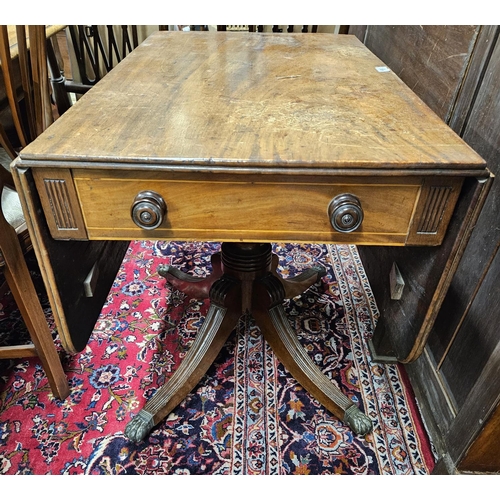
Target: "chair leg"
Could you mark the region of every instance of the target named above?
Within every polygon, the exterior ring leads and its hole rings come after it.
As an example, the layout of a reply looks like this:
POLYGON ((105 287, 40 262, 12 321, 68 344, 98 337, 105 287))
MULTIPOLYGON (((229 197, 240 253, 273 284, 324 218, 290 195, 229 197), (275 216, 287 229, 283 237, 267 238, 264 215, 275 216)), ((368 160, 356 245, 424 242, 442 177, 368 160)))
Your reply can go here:
MULTIPOLYGON (((1 249, 5 262, 4 275, 24 320, 44 369, 54 396, 60 399, 65 399, 69 394, 69 386, 57 351, 42 308, 33 283, 23 254, 14 231, 12 229, 12 238, 7 233, 6 241, 2 242, 1 249)), ((9 228, 5 228, 6 232, 10 233, 9 228)))
POLYGON ((5 275, 10 288, 30 334, 31 338, 44 369, 54 396, 60 399, 65 399, 69 394, 69 386, 57 351, 43 311, 27 268, 23 257, 21 268, 24 267, 23 276, 21 277, 11 275, 8 269, 5 270, 5 275))

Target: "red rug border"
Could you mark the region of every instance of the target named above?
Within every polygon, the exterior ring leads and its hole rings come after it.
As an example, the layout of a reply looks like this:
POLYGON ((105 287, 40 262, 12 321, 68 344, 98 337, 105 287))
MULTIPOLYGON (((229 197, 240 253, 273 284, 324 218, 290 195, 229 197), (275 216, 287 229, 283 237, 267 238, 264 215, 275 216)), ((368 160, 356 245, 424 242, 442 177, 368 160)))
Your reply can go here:
POLYGON ((400 375, 407 398, 407 403, 411 413, 417 435, 419 436, 421 445, 422 457, 429 472, 431 475, 436 463, 435 455, 432 450, 431 440, 428 432, 423 420, 409 376, 404 365, 400 363, 397 363, 397 368, 400 375))

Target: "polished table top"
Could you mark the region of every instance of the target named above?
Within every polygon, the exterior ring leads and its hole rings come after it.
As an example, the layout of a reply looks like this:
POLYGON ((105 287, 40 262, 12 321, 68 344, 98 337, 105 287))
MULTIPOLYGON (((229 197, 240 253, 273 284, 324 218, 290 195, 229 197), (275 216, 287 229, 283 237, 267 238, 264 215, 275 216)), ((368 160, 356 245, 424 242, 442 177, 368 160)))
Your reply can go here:
POLYGON ((348 243, 371 245, 438 245, 442 241, 465 176, 486 176, 485 162, 354 36, 323 34, 274 34, 193 32, 157 32, 147 39, 20 155, 19 167, 33 167, 53 237, 64 239, 163 239, 235 241, 291 241, 348 243), (166 204, 166 218, 150 232, 130 218, 132 201, 139 193, 153 190, 166 204), (363 213, 362 223, 353 230, 339 230, 332 221, 351 217, 333 201, 343 194, 355 195, 363 213), (63 191, 53 189, 47 199, 43 185, 56 186, 48 169, 67 170, 68 199, 57 200, 63 191), (54 222, 54 206, 63 208, 54 222), (64 228, 65 219, 78 221, 64 228))
POLYGON ((323 34, 256 34, 200 32, 157 32, 151 36, 99 83, 33 144, 22 151, 22 159, 99 162, 144 163, 159 165, 182 165, 292 168, 296 172, 302 167, 344 168, 431 169, 439 168, 484 169, 484 162, 393 73, 354 36, 323 34))

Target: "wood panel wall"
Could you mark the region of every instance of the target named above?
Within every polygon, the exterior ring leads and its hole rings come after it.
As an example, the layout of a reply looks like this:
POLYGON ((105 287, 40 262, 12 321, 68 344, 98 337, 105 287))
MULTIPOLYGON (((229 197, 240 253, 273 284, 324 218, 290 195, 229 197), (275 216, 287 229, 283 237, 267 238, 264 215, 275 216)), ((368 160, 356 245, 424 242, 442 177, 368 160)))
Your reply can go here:
MULTIPOLYGON (((424 415, 441 458, 436 469, 438 473, 458 471, 500 472, 500 429, 499 425, 500 375, 500 336, 497 331, 500 320, 499 294, 500 259, 498 250, 500 245, 500 184, 497 179, 493 185, 433 329, 424 355, 407 367, 424 415)), ((500 57, 499 26, 351 26, 349 32, 356 35, 470 145, 487 161, 489 169, 498 177, 500 168, 500 57)))

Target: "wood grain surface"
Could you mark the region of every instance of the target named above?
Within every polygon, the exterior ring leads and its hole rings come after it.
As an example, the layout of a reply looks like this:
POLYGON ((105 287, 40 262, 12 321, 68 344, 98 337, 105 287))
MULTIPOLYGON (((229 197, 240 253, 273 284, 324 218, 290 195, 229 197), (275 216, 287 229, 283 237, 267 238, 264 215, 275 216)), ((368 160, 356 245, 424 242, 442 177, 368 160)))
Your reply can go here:
POLYGON ((224 241, 282 241, 355 242, 359 244, 405 244, 424 180, 418 177, 398 178, 332 178, 316 182, 308 182, 302 178, 283 178, 276 176, 226 178, 222 176, 169 175, 167 179, 158 172, 139 172, 123 171, 116 175, 110 170, 74 169, 73 175, 89 239, 137 239, 150 237, 172 239, 214 239, 224 241), (359 198, 365 214, 361 227, 353 233, 339 233, 333 229, 326 210, 334 196, 348 192, 359 198), (152 190, 162 196, 167 206, 166 221, 155 230, 144 230, 135 225, 131 217, 131 204, 138 192, 152 190))
POLYGON ((21 159, 36 160, 143 162, 150 164, 232 165, 249 166, 308 166, 411 169, 416 168, 484 168, 483 160, 450 129, 391 71, 379 72, 377 68, 385 65, 354 36, 322 34, 270 34, 156 32, 148 38, 35 142, 23 150, 21 159))

